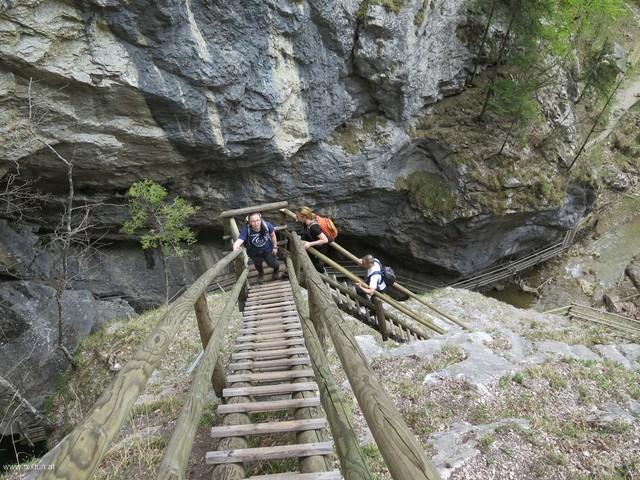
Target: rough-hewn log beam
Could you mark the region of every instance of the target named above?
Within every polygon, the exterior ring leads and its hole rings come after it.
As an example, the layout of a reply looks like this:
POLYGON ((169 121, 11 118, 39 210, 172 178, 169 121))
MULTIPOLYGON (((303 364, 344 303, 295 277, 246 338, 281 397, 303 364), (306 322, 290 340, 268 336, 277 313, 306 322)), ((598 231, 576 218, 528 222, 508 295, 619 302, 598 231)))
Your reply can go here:
POLYGON ((220 361, 219 356, 227 327, 248 272, 246 268, 242 273, 229 295, 215 327, 208 340, 204 353, 196 370, 194 378, 190 392, 185 401, 158 471, 158 480, 181 480, 185 478, 185 472, 206 397, 210 378, 215 365, 220 361))
POLYGON ((354 337, 342 323, 340 313, 334 304, 329 290, 307 256, 303 254, 304 249, 297 234, 292 234, 294 255, 298 255, 307 279, 307 287, 313 289, 317 294, 317 299, 324 307, 321 311, 322 319, 326 325, 352 389, 378 447, 394 480, 434 480, 440 477, 411 431, 407 426, 388 395, 369 366, 354 337))
POLYGON ((114 438, 129 415, 131 408, 144 388, 149 378, 159 364, 180 325, 193 310, 196 299, 203 294, 209 284, 216 277, 239 255, 241 251, 235 251, 224 257, 188 288, 186 292, 171 305, 160 324, 142 343, 131 359, 122 369, 111 384, 107 387, 80 424, 51 451, 40 460, 39 465, 56 465, 52 470, 34 470, 27 478, 80 480, 90 478, 114 438))

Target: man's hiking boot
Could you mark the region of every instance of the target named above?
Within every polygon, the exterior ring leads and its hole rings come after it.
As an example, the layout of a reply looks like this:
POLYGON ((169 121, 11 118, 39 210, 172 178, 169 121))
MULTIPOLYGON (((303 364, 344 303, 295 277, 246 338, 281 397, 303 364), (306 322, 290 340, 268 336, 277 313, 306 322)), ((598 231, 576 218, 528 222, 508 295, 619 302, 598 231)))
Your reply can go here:
POLYGON ((258 284, 263 284, 264 282, 264 275, 262 274, 258 274, 257 281, 258 284))
POLYGON ((274 270, 272 273, 272 279, 275 280, 280 280, 282 277, 281 273, 277 270, 274 270))

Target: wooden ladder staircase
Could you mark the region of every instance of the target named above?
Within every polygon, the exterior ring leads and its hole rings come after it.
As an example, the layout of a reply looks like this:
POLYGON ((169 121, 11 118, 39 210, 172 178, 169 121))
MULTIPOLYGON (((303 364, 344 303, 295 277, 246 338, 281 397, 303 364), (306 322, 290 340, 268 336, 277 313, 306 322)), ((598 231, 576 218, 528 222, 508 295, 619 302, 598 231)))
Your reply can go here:
POLYGON ((254 480, 333 480, 342 478, 340 472, 333 467, 333 443, 327 439, 327 421, 321 414, 318 386, 315 381, 289 281, 271 281, 250 288, 242 316, 242 328, 228 367, 227 386, 222 393, 223 404, 218 406, 217 413, 222 425, 211 428, 211 437, 221 439, 218 448, 238 444, 228 440, 241 438, 240 442, 255 442, 256 436, 269 435, 290 443, 280 445, 248 448, 231 448, 207 452, 206 463, 217 465, 212 478, 225 478, 224 465, 298 458, 298 471, 248 477, 254 480), (255 422, 258 412, 268 412, 267 415, 277 415, 277 421, 255 422))

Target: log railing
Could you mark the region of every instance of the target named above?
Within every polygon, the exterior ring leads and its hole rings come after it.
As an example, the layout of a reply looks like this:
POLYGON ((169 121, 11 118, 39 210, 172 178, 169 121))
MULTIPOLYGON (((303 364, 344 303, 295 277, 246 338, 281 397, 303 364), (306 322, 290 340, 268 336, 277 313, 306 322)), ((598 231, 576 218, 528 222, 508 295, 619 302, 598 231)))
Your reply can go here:
MULTIPOLYGON (((134 404, 142 392, 148 380, 158 366, 181 325, 194 308, 196 303, 206 292, 207 286, 242 252, 238 250, 224 257, 202 275, 172 304, 158 326, 142 343, 129 362, 120 370, 112 383, 106 388, 87 414, 74 430, 40 460, 43 470, 34 469, 27 478, 34 479, 56 479, 77 480, 90 478, 128 417, 134 404), (50 465, 54 466, 52 470, 45 469, 50 465)), ((174 453, 169 453, 164 462, 159 478, 183 478, 186 459, 189 455, 193 438, 189 432, 190 439, 176 440, 172 445, 180 444, 174 453)), ((206 366, 210 371, 199 370, 199 379, 194 387, 198 392, 202 391, 202 377, 210 377, 217 358, 227 318, 222 317, 213 330, 201 325, 200 331, 209 331, 211 335, 205 352, 206 366)), ((186 412, 180 416, 185 418, 179 428, 191 431, 199 420, 202 405, 193 399, 193 392, 185 406, 186 412)), ((229 316, 235 300, 230 296, 223 314, 229 316)), ((246 278, 246 269, 239 279, 246 278)), ((198 322, 205 321, 197 314, 198 322)))
MULTIPOLYGON (((314 268, 297 234, 291 232, 289 236, 292 261, 290 271, 296 272, 301 270, 304 274, 306 287, 309 297, 309 307, 311 314, 311 322, 317 334, 320 349, 325 349, 323 336, 328 334, 334 346, 360 408, 391 475, 394 480, 432 480, 441 478, 428 459, 423 449, 396 409, 393 403, 373 372, 353 336, 341 320, 341 315, 333 300, 331 293, 318 272, 314 268)), ((341 460, 343 474, 348 475, 348 461, 352 458, 349 453, 337 451, 341 460)), ((342 434, 340 430, 335 432, 332 427, 334 438, 342 434)), ((369 478, 363 475, 346 478, 369 478)), ((353 458, 357 460, 358 454, 353 454, 353 458)))
MULTIPOLYGON (((449 322, 454 323, 463 328, 469 330, 465 324, 444 312, 403 286, 398 281, 391 287, 397 290, 415 300, 428 308, 439 317, 449 322)), ((376 291, 373 296, 392 306, 419 323, 439 333, 444 333, 442 329, 431 322, 419 316, 392 298, 380 292, 376 291)), ((356 275, 341 265, 311 247, 306 250, 319 258, 324 262, 348 278, 355 281, 362 281, 356 275)), ((352 261, 355 265, 360 266, 360 259, 334 241, 328 244, 335 250, 345 257, 352 261)), ((284 214, 292 219, 296 218, 295 214, 286 208, 280 209, 284 214)))
POLYGON ((342 471, 346 480, 367 480, 372 479, 366 466, 366 461, 360 449, 350 418, 351 413, 342 400, 342 396, 330 370, 328 361, 322 343, 310 318, 309 309, 304 301, 303 294, 296 275, 292 259, 287 256, 286 261, 294 298, 303 329, 303 333, 317 384, 319 388, 321 401, 334 438, 339 439, 335 444, 342 471))

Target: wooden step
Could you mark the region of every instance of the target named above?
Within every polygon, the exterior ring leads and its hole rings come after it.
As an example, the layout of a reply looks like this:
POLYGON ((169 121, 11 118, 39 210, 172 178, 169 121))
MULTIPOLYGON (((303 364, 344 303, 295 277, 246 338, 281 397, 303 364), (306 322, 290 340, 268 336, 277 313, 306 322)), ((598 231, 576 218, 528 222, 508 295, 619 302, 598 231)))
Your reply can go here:
POLYGON ((242 327, 247 328, 258 328, 264 326, 276 325, 283 324, 300 324, 299 318, 295 317, 287 317, 283 319, 277 318, 264 320, 260 320, 242 321, 242 327))
POLYGON ((305 377, 314 377, 314 373, 312 369, 300 369, 296 370, 288 370, 273 372, 252 373, 228 375, 226 379, 227 384, 231 384, 237 382, 277 381, 305 377))
POLYGON ((286 293, 282 294, 278 294, 264 295, 257 296, 246 302, 245 305, 246 306, 260 305, 265 303, 274 302, 289 301, 293 301, 293 295, 290 293, 286 293))
POLYGON ((320 406, 320 398, 317 396, 312 397, 296 399, 278 400, 224 404, 217 406, 217 413, 223 415, 233 413, 242 413, 261 412, 276 411, 320 406))
POLYGON ((297 321, 291 321, 291 318, 288 318, 286 322, 285 321, 275 322, 272 320, 270 324, 265 325, 251 326, 247 327, 243 321, 242 328, 243 326, 242 332, 251 330, 258 333, 263 332, 273 331, 277 328, 286 329, 291 329, 296 328, 296 323, 299 324, 299 319, 294 319, 297 321))
POLYGON ((253 342, 237 343, 235 346, 235 351, 252 350, 257 350, 276 349, 280 347, 298 345, 303 345, 305 341, 301 338, 293 338, 295 339, 273 341, 263 342, 253 342))
POLYGON ((327 423, 325 418, 311 418, 313 419, 294 420, 275 422, 269 422, 253 424, 233 425, 214 427, 211 430, 211 438, 237 437, 242 436, 305 431, 306 430, 319 430, 327 427, 327 423))
POLYGON ((282 301, 267 302, 261 301, 263 302, 257 302, 252 305, 245 304, 245 312, 263 308, 269 308, 281 306, 288 306, 295 305, 295 302, 292 300, 280 300, 282 301))
POLYGON ((232 353, 231 358, 233 360, 239 360, 248 359, 259 360, 270 359, 286 357, 294 355, 301 355, 299 354, 307 355, 309 351, 304 347, 297 347, 293 348, 273 350, 252 351, 246 352, 238 352, 232 353))
POLYGON ((252 327, 242 329, 239 333, 241 335, 256 335, 267 334, 280 331, 282 332, 292 330, 300 329, 300 325, 298 321, 298 323, 286 323, 274 324, 266 326, 252 327))
POLYGON ((290 472, 249 477, 245 480, 343 480, 340 471, 336 470, 328 472, 316 472, 310 473, 290 472))
POLYGON ((312 443, 289 445, 270 447, 264 447, 207 452, 206 457, 206 464, 238 463, 267 460, 302 457, 321 455, 332 455, 332 442, 320 442, 318 443, 312 443))
POLYGON ((310 358, 306 356, 305 357, 295 358, 288 358, 272 360, 258 361, 250 361, 231 363, 227 366, 229 371, 247 370, 254 370, 263 368, 267 368, 302 365, 310 365, 310 358))
POLYGON ((273 281, 266 285, 252 285, 250 288, 249 295, 257 296, 261 294, 279 292, 291 292, 291 287, 289 282, 283 282, 273 281))
POLYGON ((284 331, 281 329, 277 329, 277 331, 263 332, 259 332, 259 334, 250 334, 241 336, 236 339, 237 342, 252 342, 262 340, 272 340, 280 338, 293 338, 302 337, 302 330, 290 330, 284 331))
POLYGON ((246 387, 228 388, 223 389, 222 396, 226 398, 237 396, 252 396, 275 395, 280 395, 297 392, 306 391, 317 391, 319 386, 314 382, 302 382, 298 383, 284 383, 272 385, 267 385, 246 387))
POLYGON ((242 316, 243 321, 254 321, 276 319, 282 319, 299 318, 296 310, 291 312, 281 313, 270 313, 245 315, 242 316))
POLYGON ((298 311, 294 305, 287 307, 283 307, 263 308, 255 310, 247 311, 243 311, 242 314, 243 318, 260 315, 271 314, 296 313, 298 311))

